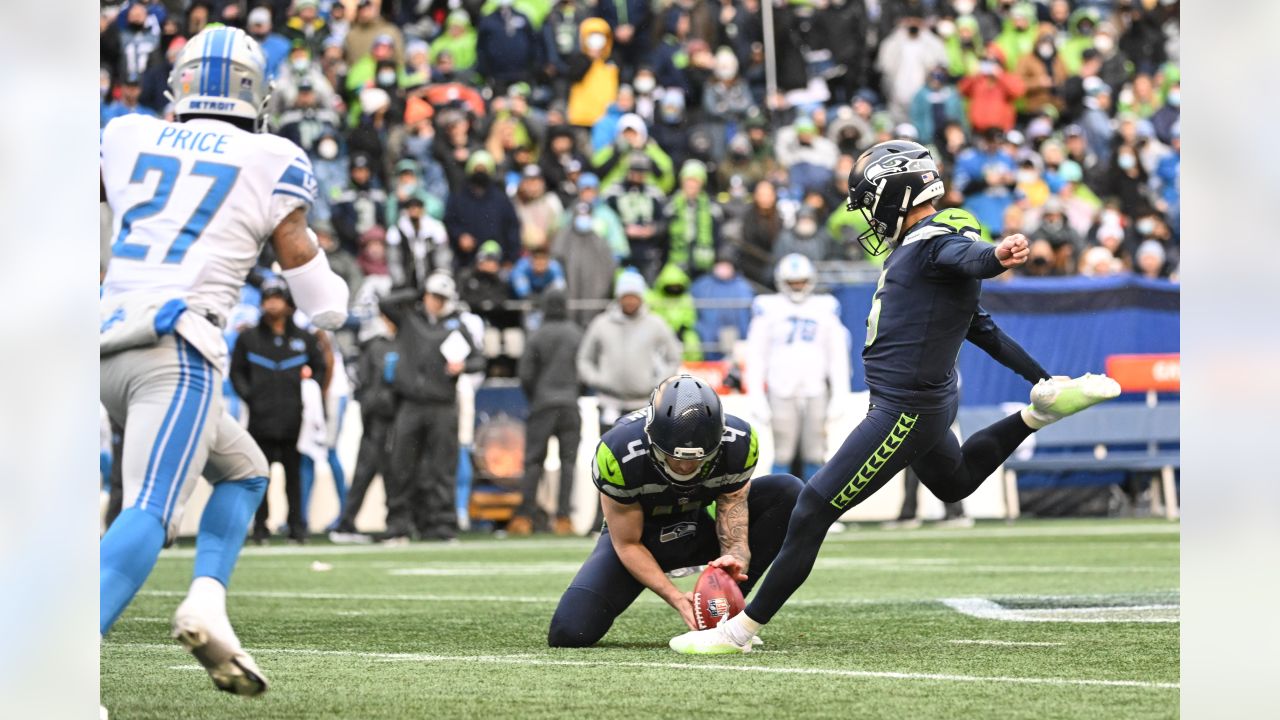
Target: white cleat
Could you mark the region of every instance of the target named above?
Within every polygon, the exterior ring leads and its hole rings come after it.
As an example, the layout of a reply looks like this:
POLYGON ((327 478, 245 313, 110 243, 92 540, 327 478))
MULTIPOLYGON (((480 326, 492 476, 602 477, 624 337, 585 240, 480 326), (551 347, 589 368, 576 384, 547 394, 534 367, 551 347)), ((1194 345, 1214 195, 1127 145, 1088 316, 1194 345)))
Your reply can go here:
POLYGON ((677 653, 695 655, 712 655, 750 653, 755 645, 755 639, 744 645, 738 645, 731 639, 718 626, 707 630, 697 631, 690 631, 669 640, 669 647, 677 653))
POLYGON ((172 628, 172 637, 187 649, 207 671, 218 689, 242 696, 256 696, 266 692, 269 684, 251 656, 242 649, 226 618, 213 620, 206 618, 197 605, 185 600, 175 612, 172 628))
POLYGON ((1042 380, 1033 387, 1030 394, 1031 404, 1022 411, 1023 420, 1034 429, 1039 429, 1094 405, 1119 396, 1121 389, 1119 383, 1106 375, 1086 374, 1078 378, 1059 376, 1042 380))
POLYGON ((751 642, 751 647, 759 647, 764 645, 764 641, 757 635, 753 635, 751 642))

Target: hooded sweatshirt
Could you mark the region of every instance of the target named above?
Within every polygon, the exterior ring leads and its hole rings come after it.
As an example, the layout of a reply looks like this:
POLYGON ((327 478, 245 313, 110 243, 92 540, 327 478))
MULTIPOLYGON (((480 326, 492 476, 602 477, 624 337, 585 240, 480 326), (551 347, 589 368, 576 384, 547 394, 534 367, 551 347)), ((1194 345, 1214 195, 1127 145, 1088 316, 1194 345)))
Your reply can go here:
POLYGON ((579 394, 579 381, 576 369, 576 358, 583 339, 583 329, 568 319, 566 296, 559 289, 547 290, 542 303, 544 322, 531 336, 519 364, 519 375, 521 386, 529 400, 531 413, 550 407, 576 407, 579 394))
POLYGON ((580 380, 601 395, 619 400, 624 407, 639 407, 645 404, 650 393, 657 384, 677 371, 682 353, 681 344, 666 322, 643 306, 632 316, 625 315, 618 303, 612 303, 606 311, 593 319, 587 329, 577 356, 576 364, 580 380))
POLYGON ((590 127, 596 123, 615 100, 618 92, 618 67, 609 61, 613 43, 612 33, 606 21, 600 18, 587 18, 579 27, 579 53, 574 55, 569 66, 569 76, 574 82, 569 91, 567 111, 568 122, 573 126, 590 127), (601 56, 593 60, 584 53, 588 36, 599 32, 605 36, 605 44, 601 56))
POLYGON ((696 331, 697 313, 689 287, 689 276, 676 264, 668 264, 661 271, 646 296, 646 303, 653 313, 665 320, 682 342, 684 350, 683 357, 685 361, 698 361, 702 359, 700 339, 696 331))

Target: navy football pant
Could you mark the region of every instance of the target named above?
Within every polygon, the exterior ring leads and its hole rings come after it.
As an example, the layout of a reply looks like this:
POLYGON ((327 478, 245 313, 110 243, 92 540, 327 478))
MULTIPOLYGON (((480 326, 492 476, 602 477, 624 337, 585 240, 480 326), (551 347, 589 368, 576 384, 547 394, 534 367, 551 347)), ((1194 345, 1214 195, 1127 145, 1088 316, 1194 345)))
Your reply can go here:
MULTIPOLYGON (((628 571, 616 554, 607 527, 600 536, 596 546, 561 598, 550 624, 547 643, 552 647, 585 647, 595 644, 609 630, 614 620, 646 589, 628 571)), ((748 537, 751 559, 747 574, 749 579, 739 584, 745 596, 768 568, 782 545, 792 510, 804 484, 792 475, 769 475, 753 479, 748 494, 748 537)), ((705 510, 692 514, 650 519, 645 526, 641 540, 664 571, 704 564, 721 556, 713 518, 705 510)))
POLYGON ((974 434, 962 446, 950 430, 956 410, 933 414, 902 412, 872 405, 866 418, 860 422, 829 462, 805 485, 790 519, 787 535, 775 567, 746 608, 748 616, 758 622, 767 623, 808 576, 829 526, 850 508, 862 502, 909 465, 923 484, 943 502, 956 502, 968 496, 1033 432, 1016 413, 974 434))

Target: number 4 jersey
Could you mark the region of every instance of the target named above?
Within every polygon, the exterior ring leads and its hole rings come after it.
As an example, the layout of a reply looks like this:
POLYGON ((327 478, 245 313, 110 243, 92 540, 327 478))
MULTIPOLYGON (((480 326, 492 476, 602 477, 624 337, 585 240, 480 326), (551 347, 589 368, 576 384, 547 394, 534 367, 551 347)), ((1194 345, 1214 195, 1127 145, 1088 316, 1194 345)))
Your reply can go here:
POLYGON ((112 256, 102 287, 103 317, 143 302, 183 301, 189 310, 179 317, 175 329, 217 365, 225 354, 225 343, 213 323, 221 324, 239 300, 239 292, 267 239, 286 216, 298 207, 310 207, 317 185, 305 153, 292 142, 275 135, 249 133, 223 121, 197 118, 180 124, 136 114, 113 119, 101 133, 101 171, 106 197, 115 217, 112 256))

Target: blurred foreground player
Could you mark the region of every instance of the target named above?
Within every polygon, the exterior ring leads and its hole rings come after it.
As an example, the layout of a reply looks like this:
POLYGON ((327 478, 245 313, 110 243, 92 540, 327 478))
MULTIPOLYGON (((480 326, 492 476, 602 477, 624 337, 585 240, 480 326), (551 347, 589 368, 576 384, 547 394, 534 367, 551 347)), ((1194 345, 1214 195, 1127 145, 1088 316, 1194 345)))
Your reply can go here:
POLYGON ((135 114, 114 119, 103 131, 101 146, 102 195, 115 213, 116 233, 101 299, 101 399, 113 422, 126 427, 123 451, 124 508, 100 544, 100 632, 105 635, 148 577, 167 538, 175 533, 185 501, 202 473, 215 487, 200 519, 193 584, 173 618, 173 634, 207 670, 218 688, 241 695, 261 694, 268 685, 251 657, 241 647, 225 613, 226 588, 252 518, 267 485, 267 460, 245 430, 223 410, 221 389, 226 347, 221 330, 265 241, 270 240, 296 303, 319 327, 336 328, 346 319, 347 285, 332 271, 304 222, 317 186, 306 154, 290 141, 259 133, 270 90, 264 78, 265 58, 257 43, 241 30, 219 26, 199 32, 180 52, 169 82, 177 123, 135 114))
POLYGON ((827 464, 808 482, 797 503, 778 562, 744 612, 711 630, 686 633, 671 640, 671 648, 686 655, 750 652, 752 639, 807 578, 830 523, 879 489, 902 469, 911 466, 928 489, 945 503, 967 498, 1032 432, 1119 394, 1119 384, 1104 375, 1043 379, 1032 388, 1029 406, 972 435, 962 446, 949 429, 957 413, 958 395, 954 361, 966 337, 1030 380, 1042 372, 1020 347, 1000 331, 978 305, 982 281, 1025 263, 1029 253, 1026 238, 1012 234, 995 246, 980 241, 978 223, 966 210, 937 211, 932 202, 945 193, 938 169, 926 148, 911 141, 888 141, 863 152, 851 172, 849 209, 861 211, 870 227, 858 240, 873 255, 889 250, 870 311, 863 357, 871 399, 869 412, 827 464))
POLYGON ((752 426, 735 416, 725 416, 718 396, 707 383, 684 373, 666 380, 652 392, 649 406, 625 416, 601 438, 592 462, 592 476, 600 492, 606 523, 595 548, 562 597, 549 626, 548 644, 553 647, 583 647, 595 644, 610 628, 614 620, 647 588, 669 602, 690 629, 696 627, 691 593, 681 592, 665 575, 669 571, 704 564, 720 567, 735 579, 745 595, 770 565, 782 543, 790 513, 803 484, 791 475, 772 475, 751 479, 757 460, 758 438, 752 426))

